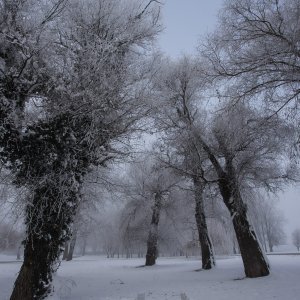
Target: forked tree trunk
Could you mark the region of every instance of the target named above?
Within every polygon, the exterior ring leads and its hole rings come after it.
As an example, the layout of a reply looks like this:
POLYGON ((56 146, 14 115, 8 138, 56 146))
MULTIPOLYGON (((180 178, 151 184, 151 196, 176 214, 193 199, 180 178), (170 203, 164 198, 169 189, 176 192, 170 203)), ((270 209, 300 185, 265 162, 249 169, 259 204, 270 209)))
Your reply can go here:
POLYGON ((155 195, 154 207, 153 205, 151 224, 147 242, 147 244, 146 263, 145 264, 146 266, 150 266, 155 265, 158 252, 158 227, 160 215, 161 205, 161 194, 157 193, 155 195))
POLYGON ((265 258, 263 251, 259 243, 255 232, 248 221, 247 212, 247 206, 243 201, 238 186, 235 182, 235 178, 231 175, 231 179, 223 177, 219 182, 220 190, 225 204, 230 212, 234 228, 239 246, 244 266, 246 276, 250 278, 265 276, 269 275, 269 265, 265 258))
POLYGON ((212 246, 211 241, 209 237, 204 207, 203 198, 203 194, 205 186, 201 179, 195 176, 193 180, 194 186, 195 210, 195 215, 200 244, 201 248, 202 262, 202 269, 207 270, 212 268, 215 264, 214 255, 212 246))

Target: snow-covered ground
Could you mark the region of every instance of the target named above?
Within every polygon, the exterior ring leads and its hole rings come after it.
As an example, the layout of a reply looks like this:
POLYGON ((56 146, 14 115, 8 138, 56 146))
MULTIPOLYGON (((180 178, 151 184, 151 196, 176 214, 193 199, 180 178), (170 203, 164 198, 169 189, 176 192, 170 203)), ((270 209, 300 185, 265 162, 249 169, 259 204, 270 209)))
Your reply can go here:
MULTIPOLYGON (((263 278, 251 279, 245 279, 242 264, 240 257, 230 257, 217 259, 217 268, 209 271, 199 271, 200 263, 198 259, 172 258, 159 258, 156 267, 139 267, 144 263, 144 259, 107 259, 102 257, 90 256, 77 258, 70 262, 63 262, 54 280, 55 286, 55 294, 49 299, 54 300, 113 300, 158 299, 163 300, 167 299, 196 300, 202 299, 211 300, 268 300, 272 299, 289 300, 295 300, 300 299, 300 255, 275 255, 269 257, 272 267, 271 275, 263 278)), ((21 264, 10 257, 0 255, 0 300, 8 300, 12 288, 13 282, 21 264)))

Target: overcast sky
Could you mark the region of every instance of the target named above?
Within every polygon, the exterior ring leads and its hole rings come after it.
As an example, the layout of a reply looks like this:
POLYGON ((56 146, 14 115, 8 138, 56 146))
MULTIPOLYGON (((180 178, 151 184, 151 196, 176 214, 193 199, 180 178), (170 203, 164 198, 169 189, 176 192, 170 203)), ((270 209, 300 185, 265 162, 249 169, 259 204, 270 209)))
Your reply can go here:
MULTIPOLYGON (((195 53, 195 49, 201 36, 205 36, 208 32, 213 30, 217 23, 217 18, 218 12, 222 7, 224 0, 212 0, 208 1, 202 0, 164 0, 165 4, 162 10, 163 21, 165 29, 161 35, 159 41, 160 46, 163 51, 174 58, 178 57, 183 53, 191 54, 195 53)), ((283 193, 279 193, 279 206, 283 211, 287 222, 285 227, 288 235, 288 240, 290 240, 290 233, 295 229, 300 227, 300 183, 298 188, 289 188, 283 193)))
POLYGON ((164 32, 161 34, 160 43, 162 50, 173 57, 179 56, 182 53, 193 53, 197 44, 197 42, 201 36, 206 34, 216 26, 217 15, 219 10, 222 6, 223 0, 177 0, 164 0, 165 5, 162 10, 163 21, 165 28, 164 32))

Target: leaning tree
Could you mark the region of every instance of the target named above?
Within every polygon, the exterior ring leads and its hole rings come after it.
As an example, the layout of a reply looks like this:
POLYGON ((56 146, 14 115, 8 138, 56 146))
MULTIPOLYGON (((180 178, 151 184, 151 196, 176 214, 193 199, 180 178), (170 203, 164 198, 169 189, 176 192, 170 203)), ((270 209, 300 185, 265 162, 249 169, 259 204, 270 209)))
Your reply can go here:
MULTIPOLYGON (((165 128, 170 128, 165 140, 172 139, 177 146, 180 141, 174 137, 177 128, 177 137, 185 133, 187 137, 184 141, 185 146, 191 143, 194 149, 194 156, 202 157, 200 161, 205 167, 204 171, 209 169, 209 181, 214 181, 218 187, 224 203, 230 213, 237 239, 241 252, 247 277, 256 277, 269 275, 269 268, 255 234, 252 228, 247 215, 247 207, 243 195, 244 190, 248 185, 266 187, 270 189, 275 188, 278 182, 289 179, 281 161, 288 138, 290 128, 279 118, 265 118, 260 106, 256 109, 242 102, 220 106, 211 104, 206 111, 200 101, 207 96, 206 89, 208 81, 204 75, 206 71, 200 63, 192 74, 186 67, 174 81, 167 80, 159 82, 159 85, 165 84, 168 89, 162 93, 157 94, 168 104, 164 112, 162 103, 158 122, 165 128)), ((203 171, 198 173, 202 181, 207 179, 203 171)), ((190 161, 193 157, 190 151, 189 155, 190 161)))
POLYGON ((269 274, 269 267, 259 243, 255 232, 248 218, 248 209, 245 197, 246 189, 265 188, 269 190, 275 190, 281 184, 285 183, 294 178, 296 174, 294 168, 290 168, 289 165, 282 164, 289 139, 290 127, 286 125, 284 121, 279 118, 266 118, 263 113, 259 109, 255 109, 242 103, 237 103, 233 109, 230 103, 218 112, 212 121, 211 129, 205 135, 199 136, 203 149, 207 154, 212 166, 214 167, 218 185, 223 201, 230 213, 243 261, 246 275, 248 277, 255 277, 264 276, 269 274))

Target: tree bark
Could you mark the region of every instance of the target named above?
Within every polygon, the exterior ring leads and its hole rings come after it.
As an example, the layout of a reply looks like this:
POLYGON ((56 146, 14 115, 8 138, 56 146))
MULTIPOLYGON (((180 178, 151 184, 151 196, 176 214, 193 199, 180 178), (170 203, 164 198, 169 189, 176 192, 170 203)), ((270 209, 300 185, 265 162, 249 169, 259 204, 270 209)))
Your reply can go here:
POLYGON ((230 213, 240 250, 244 266, 246 276, 252 278, 270 275, 269 274, 269 266, 264 256, 263 251, 260 246, 257 238, 255 232, 250 225, 247 215, 247 207, 243 201, 240 193, 239 186, 233 163, 233 157, 227 152, 226 148, 221 145, 224 149, 225 163, 225 171, 207 144, 200 138, 203 150, 208 154, 208 157, 212 164, 218 176, 218 186, 224 202, 230 213))
POLYGON ((26 234, 27 238, 24 242, 24 261, 18 276, 15 282, 13 291, 10 300, 38 300, 45 299, 51 291, 52 274, 58 269, 58 262, 64 245, 69 235, 70 230, 69 228, 74 216, 77 206, 78 200, 80 196, 78 186, 72 187, 67 186, 68 194, 63 195, 66 198, 61 198, 61 187, 55 180, 55 176, 48 181, 44 182, 42 186, 38 187, 34 190, 32 201, 26 208, 26 234))
POLYGON ((68 226, 72 213, 70 208, 66 203, 58 208, 54 205, 57 198, 57 192, 53 186, 45 184, 46 185, 35 190, 34 196, 32 204, 27 206, 26 213, 27 238, 24 242, 24 260, 21 269, 15 282, 13 291, 10 300, 36 300, 45 299, 51 290, 52 274, 57 268, 57 262, 61 253, 61 249, 65 242, 67 236, 63 233, 68 233, 68 226), (46 191, 51 188, 52 194, 47 196, 46 191), (59 209, 59 214, 55 209, 59 209))
POLYGON ((247 205, 244 203, 240 194, 239 188, 235 181, 235 178, 231 175, 229 180, 228 175, 219 180, 219 187, 225 204, 230 212, 234 228, 239 246, 244 266, 246 276, 250 278, 265 276, 269 275, 269 266, 264 256, 263 251, 260 246, 256 235, 248 220, 247 213, 247 205))
POLYGON ((50 284, 52 280, 52 272, 53 262, 51 258, 49 259, 55 252, 59 252, 59 244, 55 242, 53 244, 43 237, 39 238, 33 235, 29 235, 29 239, 25 241, 24 260, 18 276, 15 282, 13 291, 10 300, 26 300, 45 299, 50 292, 50 284))
POLYGON ((147 248, 146 261, 145 266, 150 266, 155 265, 158 252, 158 247, 157 249, 158 241, 158 227, 160 215, 161 205, 161 194, 157 193, 155 195, 154 207, 153 205, 151 224, 147 242, 147 248))
POLYGON ((212 268, 215 264, 214 255, 210 238, 208 232, 207 224, 206 219, 203 200, 203 194, 205 186, 201 179, 195 176, 193 180, 194 185, 195 211, 195 215, 200 244, 201 248, 202 264, 202 269, 207 270, 212 268))

